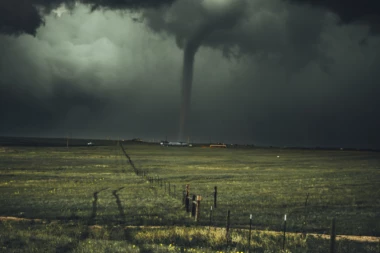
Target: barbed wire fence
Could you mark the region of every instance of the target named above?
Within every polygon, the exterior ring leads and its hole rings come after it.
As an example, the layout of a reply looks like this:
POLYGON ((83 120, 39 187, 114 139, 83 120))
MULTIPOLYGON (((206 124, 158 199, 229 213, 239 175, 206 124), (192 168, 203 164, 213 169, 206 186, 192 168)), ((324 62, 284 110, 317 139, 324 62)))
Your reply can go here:
MULTIPOLYGON (((336 240, 337 236, 336 229, 337 220, 335 216, 329 217, 316 216, 312 217, 314 221, 319 220, 323 220, 326 226, 319 228, 309 225, 309 212, 310 208, 318 208, 318 205, 310 206, 309 200, 310 194, 305 193, 305 201, 303 205, 293 206, 291 211, 279 213, 278 211, 274 212, 270 207, 262 208, 259 215, 255 217, 255 212, 240 208, 236 204, 232 204, 223 198, 223 194, 219 194, 217 186, 214 186, 214 191, 210 192, 192 192, 189 184, 183 184, 181 185, 173 184, 168 180, 157 175, 151 175, 148 170, 140 169, 136 167, 131 158, 126 152, 125 148, 120 144, 122 152, 127 159, 135 174, 141 177, 148 182, 153 187, 160 189, 165 196, 170 197, 182 202, 182 208, 193 221, 193 225, 207 227, 210 229, 218 229, 225 232, 225 249, 229 249, 233 243, 231 235, 233 231, 241 234, 247 236, 247 244, 244 248, 248 253, 251 249, 252 235, 252 230, 261 231, 272 231, 282 234, 282 239, 278 246, 281 250, 286 251, 287 239, 287 234, 296 234, 304 238, 309 234, 317 235, 323 235, 325 239, 328 238, 330 247, 328 252, 332 253, 336 252, 336 240), (262 213, 267 213, 265 218, 261 219, 262 213)), ((351 218, 339 217, 338 223, 346 223, 351 221, 351 218)), ((183 223, 178 222, 171 222, 171 225, 188 225, 188 223, 183 223)))

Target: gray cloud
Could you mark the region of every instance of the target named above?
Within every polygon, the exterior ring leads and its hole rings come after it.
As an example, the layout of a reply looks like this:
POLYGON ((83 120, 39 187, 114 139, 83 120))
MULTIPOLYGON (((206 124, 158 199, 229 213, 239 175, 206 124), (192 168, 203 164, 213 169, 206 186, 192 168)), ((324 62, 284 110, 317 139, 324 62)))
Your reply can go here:
MULTIPOLYGON (((244 56, 248 54, 253 55, 257 60, 268 61, 292 68, 289 72, 296 71, 310 61, 316 61, 322 66, 327 69, 331 61, 324 53, 319 46, 322 38, 320 36, 328 21, 328 17, 325 11, 317 9, 304 7, 290 4, 276 0, 270 0, 264 1, 260 0, 258 1, 248 1, 241 19, 234 23, 231 23, 233 29, 220 29, 211 33, 203 40, 202 45, 222 50, 222 51, 227 58, 244 56)), ((160 32, 165 32, 174 35, 180 48, 184 47, 182 42, 192 34, 199 24, 204 18, 201 13, 201 1, 197 1, 193 2, 185 0, 174 3, 170 9, 144 11, 144 15, 146 22, 153 31, 160 32), (195 20, 189 24, 188 20, 195 20)), ((227 23, 231 21, 227 19, 223 21, 227 23)))
POLYGON ((48 14, 53 10, 63 4, 69 9, 73 9, 77 3, 81 2, 81 3, 89 5, 93 11, 97 9, 116 9, 120 10, 124 9, 133 10, 137 10, 143 8, 157 8, 164 5, 169 5, 176 0, 127 0, 129 1, 121 0, 75 0, 30 0, 26 1, 22 0, 4 0, 0 2, 0 33, 6 34, 19 35, 23 33, 34 35, 36 35, 37 30, 40 26, 45 24, 44 15, 48 14))
MULTIPOLYGON (((380 106, 378 98, 379 91, 380 40, 377 35, 367 36, 370 27, 364 23, 340 24, 336 14, 307 5, 290 4, 285 1, 247 1, 248 5, 238 22, 231 28, 215 31, 206 36, 198 50, 194 66, 192 108, 189 114, 189 137, 197 141, 217 141, 279 145, 379 147, 380 140, 378 115, 380 106)), ((170 141, 177 138, 179 117, 181 76, 184 40, 205 17, 198 1, 176 1, 170 8, 152 9, 134 13, 109 10, 91 10, 89 6, 80 4, 69 13, 64 13, 60 18, 51 13, 44 16, 46 24, 37 29, 35 37, 25 34, 18 36, 0 35, 0 119, 0 135, 49 135, 62 137, 71 132, 74 137, 110 137, 155 139, 168 137, 170 141), (133 22, 134 17, 142 22, 133 22)))
POLYGON ((369 24, 372 32, 376 33, 380 32, 380 1, 366 0, 359 1, 355 0, 308 0, 285 0, 287 1, 296 3, 301 4, 307 4, 327 9, 335 13, 339 16, 342 23, 351 23, 360 21, 369 24))

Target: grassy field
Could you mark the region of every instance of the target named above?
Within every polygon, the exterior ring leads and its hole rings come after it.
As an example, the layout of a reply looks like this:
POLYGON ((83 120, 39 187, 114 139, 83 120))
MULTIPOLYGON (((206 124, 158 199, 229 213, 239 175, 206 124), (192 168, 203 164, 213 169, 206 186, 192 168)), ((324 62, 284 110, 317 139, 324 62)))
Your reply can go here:
POLYGON ((239 149, 179 148, 127 143, 123 146, 140 174, 136 174, 119 146, 110 141, 101 146, 87 147, 79 145, 68 148, 61 146, 0 146, 0 248, 0 252, 180 252, 188 251, 205 252, 247 251, 249 218, 252 213, 251 252, 279 252, 282 248, 283 215, 287 213, 287 236, 286 247, 289 252, 328 252, 330 242, 322 235, 329 233, 332 218, 336 217, 337 235, 360 235, 337 240, 337 252, 380 252, 380 240, 373 237, 380 236, 380 153, 372 152, 272 149, 239 149), (197 223, 186 213, 182 204, 183 191, 186 184, 190 184, 190 194, 202 195, 200 219, 197 223), (227 246, 225 230, 227 210, 231 211, 230 242, 227 246), (218 189, 217 208, 213 208, 210 220, 210 208, 213 204, 213 194, 215 185, 218 189), (149 182, 148 178, 154 178, 155 182, 149 182), (372 236, 371 240, 361 236, 372 236))

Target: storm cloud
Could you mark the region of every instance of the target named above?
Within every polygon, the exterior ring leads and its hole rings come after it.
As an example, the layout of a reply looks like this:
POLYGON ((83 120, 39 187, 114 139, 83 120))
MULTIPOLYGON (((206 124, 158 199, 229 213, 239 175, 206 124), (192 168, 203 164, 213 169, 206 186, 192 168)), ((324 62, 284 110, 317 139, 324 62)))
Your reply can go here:
MULTIPOLYGON (((378 114, 380 109, 379 95, 380 36, 372 32, 376 23, 360 14, 353 19, 346 19, 336 10, 327 6, 284 0, 246 1, 245 9, 236 20, 225 20, 229 26, 214 30, 203 37, 197 50, 192 87, 192 107, 188 115, 188 136, 195 141, 254 143, 259 145, 340 146, 379 148, 380 139, 378 114)), ((183 59, 186 42, 207 17, 201 1, 179 0, 175 1, 161 1, 162 5, 119 11, 117 5, 97 5, 93 2, 71 3, 65 12, 59 12, 62 1, 55 1, 46 12, 38 12, 41 22, 29 22, 6 26, 1 15, 0 56, 0 135, 65 136, 70 132, 73 137, 126 138, 140 137, 147 140, 167 138, 171 140, 178 138, 178 129, 183 59)))
POLYGON ((355 0, 293 0, 285 0, 299 4, 307 4, 318 7, 327 9, 338 15, 342 23, 364 22, 370 25, 371 31, 375 33, 380 33, 380 1, 368 0, 359 1, 355 0))
POLYGON ((168 5, 175 1, 175 0, 110 0, 45 0, 5 0, 0 2, 0 33, 18 35, 24 33, 36 35, 37 30, 40 26, 45 24, 44 15, 49 14, 52 10, 57 8, 62 5, 71 10, 75 7, 77 3, 82 3, 90 6, 92 11, 99 9, 124 10, 122 9, 134 10, 138 10, 142 8, 157 8, 163 5, 168 5))

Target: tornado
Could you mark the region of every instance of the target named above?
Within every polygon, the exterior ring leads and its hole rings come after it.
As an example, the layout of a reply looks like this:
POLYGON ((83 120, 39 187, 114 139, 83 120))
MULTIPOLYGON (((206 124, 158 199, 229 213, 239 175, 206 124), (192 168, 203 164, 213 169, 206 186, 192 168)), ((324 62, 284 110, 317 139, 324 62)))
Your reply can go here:
POLYGON ((202 4, 204 8, 206 17, 205 18, 196 29, 188 38, 184 46, 184 51, 182 75, 181 90, 181 96, 180 119, 178 140, 182 142, 188 133, 187 130, 188 120, 190 112, 192 83, 193 79, 194 63, 196 53, 205 37, 207 36, 215 30, 232 28, 239 19, 244 9, 245 0, 235 1, 237 0, 203 0, 202 4))
POLYGON ((200 46, 202 41, 207 35, 207 34, 211 33, 213 29, 211 24, 201 26, 187 41, 184 48, 183 67, 182 71, 181 94, 180 122, 179 129, 179 135, 178 137, 179 141, 183 141, 186 133, 187 135, 187 123, 190 110, 191 102, 191 95, 194 66, 195 55, 197 51, 200 46))

